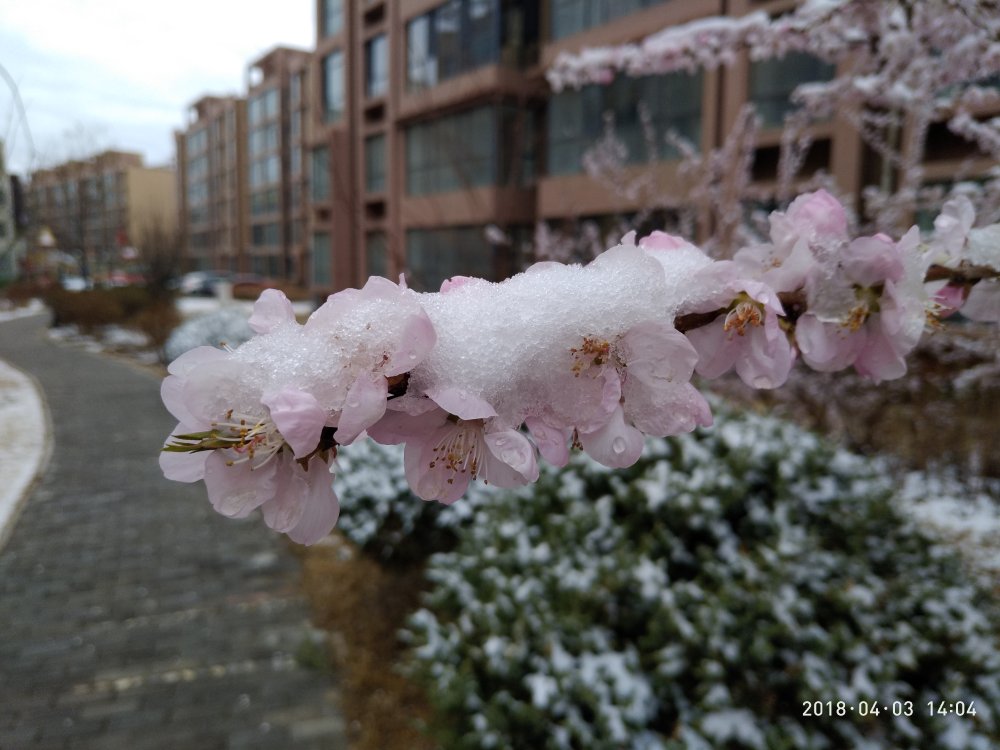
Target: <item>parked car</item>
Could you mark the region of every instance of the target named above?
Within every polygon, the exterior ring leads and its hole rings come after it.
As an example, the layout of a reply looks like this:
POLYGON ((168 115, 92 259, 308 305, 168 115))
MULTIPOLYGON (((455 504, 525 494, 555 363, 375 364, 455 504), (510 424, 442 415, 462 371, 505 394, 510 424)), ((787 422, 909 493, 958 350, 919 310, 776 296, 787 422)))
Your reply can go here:
POLYGON ((229 281, 233 275, 226 271, 196 271, 185 274, 181 277, 178 288, 182 295, 201 296, 214 296, 216 292, 216 286, 219 282, 229 281))

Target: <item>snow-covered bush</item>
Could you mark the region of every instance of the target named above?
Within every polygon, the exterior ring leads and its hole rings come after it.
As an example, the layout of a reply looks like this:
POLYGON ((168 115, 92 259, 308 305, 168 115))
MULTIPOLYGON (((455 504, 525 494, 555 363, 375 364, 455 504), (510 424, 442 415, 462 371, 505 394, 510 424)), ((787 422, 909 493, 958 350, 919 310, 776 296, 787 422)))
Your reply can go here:
POLYGON ((477 507, 455 550, 433 556, 428 573, 433 588, 403 634, 412 642, 412 672, 424 681, 440 718, 446 748, 620 748, 709 750, 713 748, 991 748, 1000 741, 1000 655, 992 597, 969 582, 953 552, 937 544, 897 510, 890 485, 872 463, 845 453, 786 423, 750 415, 732 416, 717 408, 714 429, 649 443, 643 457, 630 469, 609 469, 578 453, 563 472, 546 470, 532 490, 523 489, 477 507), (927 707, 940 701, 974 704, 976 716, 937 715, 927 707))
POLYGON ((231 347, 236 347, 247 341, 254 335, 248 323, 248 315, 244 309, 233 307, 223 307, 216 311, 190 319, 176 328, 167 340, 163 351, 169 363, 184 353, 199 346, 218 346, 223 343, 231 347))

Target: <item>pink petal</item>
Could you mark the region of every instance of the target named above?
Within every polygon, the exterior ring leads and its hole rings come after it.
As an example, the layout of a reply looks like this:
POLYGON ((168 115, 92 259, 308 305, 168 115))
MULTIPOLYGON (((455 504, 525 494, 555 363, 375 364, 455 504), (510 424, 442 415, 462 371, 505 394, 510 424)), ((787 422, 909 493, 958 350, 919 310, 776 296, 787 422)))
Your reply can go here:
POLYGON ((400 336, 400 344, 398 349, 390 354, 390 358, 382 370, 383 374, 388 377, 408 372, 424 360, 433 348, 436 342, 436 333, 430 318, 421 310, 409 318, 400 336))
POLYGON ((551 425, 539 417, 528 417, 525 422, 543 458, 554 466, 559 467, 565 466, 569 459, 569 453, 568 442, 572 432, 569 428, 558 428, 551 425))
POLYGON ((883 235, 878 235, 871 237, 863 237, 853 240, 842 250, 841 261, 848 277, 862 286, 871 287, 888 280, 899 281, 904 276, 904 268, 902 258, 896 244, 889 238, 883 235))
POLYGON ((640 248, 652 250, 672 250, 686 247, 690 245, 688 241, 681 237, 671 235, 667 233, 657 230, 637 241, 640 248))
POLYGON ((735 365, 737 373, 746 384, 754 388, 771 389, 783 385, 786 381, 793 363, 792 349, 787 337, 779 328, 776 317, 771 313, 766 313, 764 328, 755 327, 746 333, 746 340, 735 365))
MULTIPOLYGON (((205 464, 208 457, 208 452, 189 453, 165 452, 159 453, 159 464, 165 478, 175 481, 191 483, 203 479, 205 474, 205 464)), ((175 434, 182 434, 182 425, 178 425, 175 434)))
POLYGON ((449 423, 421 439, 412 440, 406 444, 404 455, 404 467, 407 480, 414 494, 425 500, 436 501, 450 505, 463 495, 471 480, 471 471, 457 472, 447 466, 445 462, 440 460, 433 447, 446 438, 455 426, 449 423))
POLYGON ((537 480, 539 472, 534 447, 523 434, 514 429, 486 433, 485 438, 488 454, 480 475, 483 480, 503 488, 517 487, 537 480))
POLYGON ((863 347, 867 335, 864 327, 853 333, 838 324, 821 322, 814 315, 805 314, 796 323, 796 342, 804 361, 813 369, 825 372, 838 371, 851 365, 863 347))
POLYGON ((369 437, 381 444, 391 445, 404 443, 415 439, 419 439, 439 429, 446 424, 448 413, 434 405, 432 410, 416 414, 409 412, 389 409, 379 421, 367 429, 369 437))
POLYGON ((729 371, 739 355, 742 342, 724 330, 724 321, 721 317, 707 325, 687 331, 685 335, 697 353, 698 357, 696 368, 698 374, 710 379, 717 378, 729 371))
POLYGON ((892 340, 887 336, 875 315, 866 326, 869 330, 865 345, 853 363, 858 373, 876 382, 900 378, 906 373, 906 365, 904 356, 897 351, 892 340))
POLYGON ((625 385, 625 396, 624 413, 628 421, 643 434, 656 437, 664 437, 689 432, 699 426, 709 426, 712 422, 712 415, 704 396, 689 383, 680 384, 666 388, 646 388, 637 383, 630 382, 625 385))
POLYGON ((206 461, 204 479, 210 501, 217 512, 231 518, 244 518, 265 502, 274 497, 277 487, 276 462, 272 461, 259 469, 252 471, 248 462, 231 466, 227 465, 225 456, 215 450, 206 461))
MULTIPOLYGON (((163 403, 172 416, 181 422, 190 425, 200 425, 203 421, 195 417, 190 411, 184 396, 185 378, 175 375, 168 375, 161 383, 160 392, 163 403)), ((205 427, 195 427, 187 431, 191 432, 199 431, 205 427)))
POLYGON ((205 363, 229 357, 228 352, 211 346, 200 346, 183 353, 168 366, 168 372, 173 375, 185 376, 195 368, 205 363))
POLYGON ((633 326, 623 337, 620 346, 629 377, 636 377, 650 387, 689 381, 699 357, 695 348, 688 339, 671 325, 661 321, 646 321, 633 326))
POLYGON ((426 395, 447 411, 464 420, 481 419, 497 416, 495 409, 486 401, 463 390, 452 387, 445 387, 426 391, 426 395))
POLYGON ((267 526, 280 533, 286 533, 299 522, 305 509, 303 497, 306 493, 305 471, 298 465, 286 460, 282 455, 274 459, 282 462, 278 470, 278 485, 275 496, 261 506, 262 515, 267 526))
POLYGON ((265 289, 254 304, 252 314, 248 321, 251 329, 258 334, 266 334, 286 323, 295 321, 295 316, 291 303, 283 292, 275 289, 265 289))
POLYGON ((298 523, 286 533, 291 540, 304 545, 311 545, 328 536, 337 523, 340 511, 338 499, 333 488, 333 477, 321 463, 310 466, 307 477, 300 485, 300 502, 303 507, 303 511, 298 523))
POLYGON ((386 378, 377 373, 366 373, 357 378, 348 391, 337 427, 336 438, 337 442, 344 445, 352 444, 361 433, 379 421, 386 412, 386 401, 388 393, 388 384, 386 378))
POLYGON ((601 464, 614 468, 622 468, 630 466, 638 460, 642 453, 644 442, 642 434, 635 428, 625 424, 622 407, 618 406, 612 414, 608 422, 602 427, 592 432, 578 434, 585 452, 601 464))
POLYGON ((287 387, 278 391, 265 394, 261 401, 270 411, 271 418, 284 439, 291 447, 296 457, 301 458, 311 453, 317 446, 328 416, 312 394, 287 387))
POLYGON ((442 294, 447 293, 463 286, 476 279, 472 277, 458 275, 444 280, 441 285, 439 290, 442 294))

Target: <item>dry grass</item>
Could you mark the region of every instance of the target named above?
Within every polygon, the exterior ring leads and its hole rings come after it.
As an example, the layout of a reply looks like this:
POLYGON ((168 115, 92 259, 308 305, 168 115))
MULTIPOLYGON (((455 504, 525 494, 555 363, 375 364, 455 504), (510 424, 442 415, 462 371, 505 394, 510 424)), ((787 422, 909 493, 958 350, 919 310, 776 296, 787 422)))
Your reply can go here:
POLYGON ((432 750, 436 745, 420 731, 419 724, 430 719, 430 709, 419 689, 396 672, 402 649, 396 635, 407 615, 416 608, 423 585, 422 568, 397 569, 386 567, 357 553, 344 538, 334 532, 329 543, 302 549, 305 588, 314 613, 314 623, 330 633, 334 666, 343 679, 344 710, 348 723, 352 750, 432 750))

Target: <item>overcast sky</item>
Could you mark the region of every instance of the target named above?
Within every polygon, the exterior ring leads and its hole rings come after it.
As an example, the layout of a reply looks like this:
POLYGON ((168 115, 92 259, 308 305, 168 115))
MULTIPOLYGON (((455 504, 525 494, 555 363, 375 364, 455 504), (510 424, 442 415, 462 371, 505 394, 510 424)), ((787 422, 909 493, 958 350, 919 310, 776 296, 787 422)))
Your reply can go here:
POLYGON ((187 107, 203 94, 244 92, 247 63, 277 44, 312 48, 314 36, 313 0, 177 0, 156 4, 124 0, 5 0, 0 3, 0 63, 19 90, 35 151, 34 156, 11 89, 0 70, 0 140, 6 141, 8 170, 19 173, 105 148, 141 151, 149 165, 167 164, 173 159, 173 129, 184 126, 187 107))

